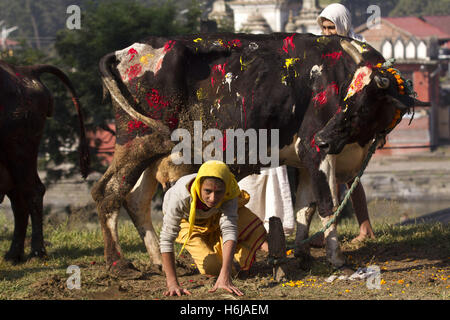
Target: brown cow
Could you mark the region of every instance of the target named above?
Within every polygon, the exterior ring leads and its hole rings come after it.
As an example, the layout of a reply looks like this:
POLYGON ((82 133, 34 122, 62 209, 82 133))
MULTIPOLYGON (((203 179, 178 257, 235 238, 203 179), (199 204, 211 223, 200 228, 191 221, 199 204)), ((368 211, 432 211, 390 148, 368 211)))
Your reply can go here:
POLYGON ((32 224, 31 256, 42 257, 46 255, 43 237, 43 199, 45 188, 38 175, 37 168, 38 149, 43 133, 46 118, 51 116, 53 112, 53 96, 40 80, 40 75, 44 73, 52 74, 62 81, 71 94, 73 102, 78 112, 80 128, 80 161, 81 173, 84 178, 88 175, 89 161, 84 125, 79 102, 73 86, 66 75, 56 67, 48 65, 16 66, 0 61, 0 80, 1 84, 0 97, 0 204, 3 200, 5 195, 10 199, 14 217, 14 232, 11 246, 4 258, 16 263, 24 259, 24 243, 29 216, 32 224))

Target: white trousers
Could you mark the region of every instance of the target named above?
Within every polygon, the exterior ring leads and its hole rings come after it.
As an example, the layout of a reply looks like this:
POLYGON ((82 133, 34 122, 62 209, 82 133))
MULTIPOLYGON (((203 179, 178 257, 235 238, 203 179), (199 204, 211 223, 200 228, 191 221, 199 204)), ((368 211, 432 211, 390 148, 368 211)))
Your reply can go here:
POLYGON ((293 206, 287 172, 287 168, 284 164, 283 166, 261 170, 260 174, 254 174, 246 177, 238 182, 240 188, 248 192, 250 196, 250 200, 246 206, 248 208, 262 220, 267 231, 269 228, 269 218, 275 216, 281 219, 285 233, 288 234, 295 230, 293 206))

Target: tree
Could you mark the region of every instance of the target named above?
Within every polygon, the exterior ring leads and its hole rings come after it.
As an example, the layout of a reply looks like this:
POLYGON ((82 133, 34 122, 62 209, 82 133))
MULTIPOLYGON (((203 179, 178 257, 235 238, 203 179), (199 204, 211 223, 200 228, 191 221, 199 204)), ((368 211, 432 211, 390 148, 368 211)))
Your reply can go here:
POLYGON ((67 7, 72 4, 81 5, 82 0, 17 0, 13 1, 9 0, 0 0, 0 20, 4 20, 7 25, 16 25, 20 28, 13 33, 13 38, 22 39, 27 42, 28 46, 40 49, 48 53, 53 43, 56 32, 60 29, 65 27, 65 21, 67 17, 66 12, 67 7))
POLYGON ((437 15, 446 15, 450 14, 450 0, 424 0, 420 1, 408 0, 399 0, 397 6, 391 11, 390 16, 414 16, 437 15))
POLYGON ((372 12, 367 13, 367 9, 372 5, 376 5, 380 7, 380 12, 382 17, 388 16, 393 8, 396 6, 399 0, 342 0, 341 3, 348 8, 352 15, 352 23, 355 28, 361 25, 366 23, 369 17, 371 16, 372 12))
MULTIPOLYGON (((14 65, 52 64, 63 70, 69 77, 79 95, 84 114, 86 129, 95 131, 99 128, 108 128, 106 124, 114 119, 110 103, 102 104, 102 96, 103 90, 98 68, 99 59, 109 52, 128 46, 151 35, 168 36, 178 34, 197 32, 199 28, 200 6, 197 0, 185 0, 182 5, 187 5, 187 10, 182 10, 175 1, 137 0, 114 0, 110 1, 78 0, 18 0, 14 1, 0 0, 0 20, 4 19, 8 26, 19 25, 18 36, 22 44, 12 52, 1 52, 1 58, 14 65), (81 6, 81 30, 70 30, 66 28, 66 20, 69 16, 66 12, 68 4, 75 4, 81 6), (37 49, 35 35, 41 36, 41 49, 37 49), (55 39, 54 46, 44 40, 55 39)), ((40 168, 47 171, 46 185, 64 176, 68 176, 79 172, 78 163, 77 140, 79 136, 77 114, 64 86, 51 75, 43 75, 42 79, 54 97, 54 110, 53 117, 48 119, 40 149, 40 168), (74 163, 72 169, 56 169, 59 164, 74 163)), ((94 149, 91 155, 93 162, 92 170, 101 171, 105 169, 98 160, 94 149)))
MULTIPOLYGON (((113 120, 112 106, 108 103, 102 105, 102 96, 103 90, 100 76, 98 70, 98 63, 101 57, 108 53, 128 46, 151 35, 167 36, 177 34, 194 32, 198 30, 200 12, 193 1, 184 24, 178 22, 177 15, 178 9, 171 0, 159 6, 146 6, 140 1, 114 0, 106 2, 97 2, 93 1, 85 2, 82 12, 82 22, 80 30, 73 30, 63 29, 57 33, 55 46, 57 57, 53 63, 66 70, 78 93, 85 117, 87 129, 95 131, 99 128, 107 128, 107 123, 113 120)), ((41 146, 41 152, 51 155, 51 161, 44 161, 45 168, 52 179, 57 180, 64 172, 52 169, 50 165, 57 165, 67 162, 77 163, 77 155, 76 150, 64 153, 60 151, 62 146, 69 151, 75 143, 78 128, 75 111, 63 92, 64 88, 56 88, 60 85, 55 82, 55 110, 54 117, 48 121, 43 142, 41 146)), ((93 170, 101 171, 105 170, 93 153, 93 170)), ((65 175, 70 175, 78 170, 75 166, 71 171, 64 171, 65 175)))

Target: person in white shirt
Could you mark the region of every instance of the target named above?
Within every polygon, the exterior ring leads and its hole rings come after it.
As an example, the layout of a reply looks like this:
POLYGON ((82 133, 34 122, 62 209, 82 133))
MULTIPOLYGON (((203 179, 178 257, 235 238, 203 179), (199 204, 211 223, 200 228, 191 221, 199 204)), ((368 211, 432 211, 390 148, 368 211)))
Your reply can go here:
MULTIPOLYGON (((359 41, 366 41, 361 35, 355 33, 352 26, 352 21, 350 12, 344 5, 337 3, 332 3, 325 8, 318 17, 317 21, 322 31, 323 35, 337 35, 349 37, 359 41)), ((352 194, 351 198, 353 206, 360 228, 360 232, 358 236, 352 240, 354 242, 363 241, 369 238, 374 238, 374 233, 370 222, 364 188, 360 182, 352 194)), ((317 246, 322 246, 324 242, 323 238, 318 237, 314 244, 317 246)), ((347 182, 347 187, 349 188, 353 181, 347 182)))
POLYGON ((352 26, 352 20, 351 15, 349 11, 344 5, 337 3, 332 3, 325 8, 318 17, 317 21, 322 31, 322 35, 331 35, 335 34, 352 38, 359 41, 365 41, 361 35, 355 33, 352 26))

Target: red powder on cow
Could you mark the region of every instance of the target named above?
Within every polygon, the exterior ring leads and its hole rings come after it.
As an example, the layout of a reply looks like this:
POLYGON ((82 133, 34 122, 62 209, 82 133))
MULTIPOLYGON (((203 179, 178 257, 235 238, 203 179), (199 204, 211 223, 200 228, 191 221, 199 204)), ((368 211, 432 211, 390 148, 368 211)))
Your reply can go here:
POLYGON ((176 42, 177 41, 171 40, 170 40, 166 42, 164 46, 164 53, 166 53, 170 51, 173 47, 176 42))
POLYGON ((220 138, 219 141, 220 142, 221 140, 222 144, 222 151, 226 151, 227 145, 226 131, 224 129, 223 138, 220 138))
POLYGON ((330 61, 330 65, 335 65, 338 60, 342 57, 342 51, 338 51, 340 52, 335 52, 326 54, 322 54, 322 59, 328 59, 330 61))
POLYGON ((294 35, 286 37, 283 41, 283 45, 282 49, 285 53, 289 53, 289 48, 291 48, 293 52, 294 50, 295 52, 295 45, 293 41, 293 39, 294 35))
POLYGON ((240 40, 239 39, 235 39, 231 41, 231 46, 234 47, 241 47, 242 45, 240 40))
POLYGON ((149 107, 150 107, 152 114, 153 112, 153 117, 156 117, 156 113, 169 106, 170 102, 160 95, 159 91, 155 89, 152 89, 151 92, 147 93, 145 98, 149 107))
POLYGON ((220 64, 214 65, 211 72, 212 74, 211 79, 211 84, 213 88, 214 86, 214 75, 213 73, 217 73, 218 72, 221 74, 222 78, 225 76, 225 68, 227 64, 226 62, 222 64, 220 64))
POLYGON ((226 48, 241 47, 242 45, 241 40, 237 39, 234 39, 225 43, 220 39, 219 38, 219 42, 221 46, 226 48))
POLYGON ((236 47, 241 47, 242 45, 240 40, 238 39, 234 39, 230 41, 228 41, 228 42, 225 46, 229 48, 236 47))
POLYGON ((313 139, 311 141, 310 145, 311 147, 316 149, 317 153, 321 152, 320 151, 320 148, 316 145, 315 138, 314 136, 313 139))
POLYGON ((128 80, 130 81, 132 80, 139 75, 142 69, 142 65, 139 63, 136 64, 131 66, 126 70, 127 77, 128 75, 128 80))
POLYGON ((339 93, 339 89, 336 83, 334 82, 333 82, 329 85, 328 85, 326 89, 320 92, 314 96, 312 100, 314 101, 314 105, 315 107, 318 102, 320 106, 321 106, 327 103, 328 101, 328 94, 336 95, 339 93))
POLYGON ((137 120, 130 120, 128 123, 128 132, 130 132, 130 133, 136 130, 140 130, 145 131, 148 129, 148 126, 141 121, 137 120))
POLYGON ((172 115, 167 121, 167 123, 170 129, 172 130, 176 128, 178 126, 179 120, 176 116, 177 115, 172 115))
POLYGON ((317 102, 321 105, 322 105, 326 104, 328 100, 327 97, 327 91, 325 90, 321 92, 320 92, 313 97, 315 107, 317 102))
POLYGON ((247 127, 247 117, 246 112, 245 101, 245 97, 242 97, 242 106, 244 114, 244 129, 248 128, 247 127))
POLYGON ((128 51, 128 55, 131 55, 131 57, 129 61, 130 62, 133 58, 134 60, 135 55, 139 54, 138 53, 134 48, 132 48, 128 51))

